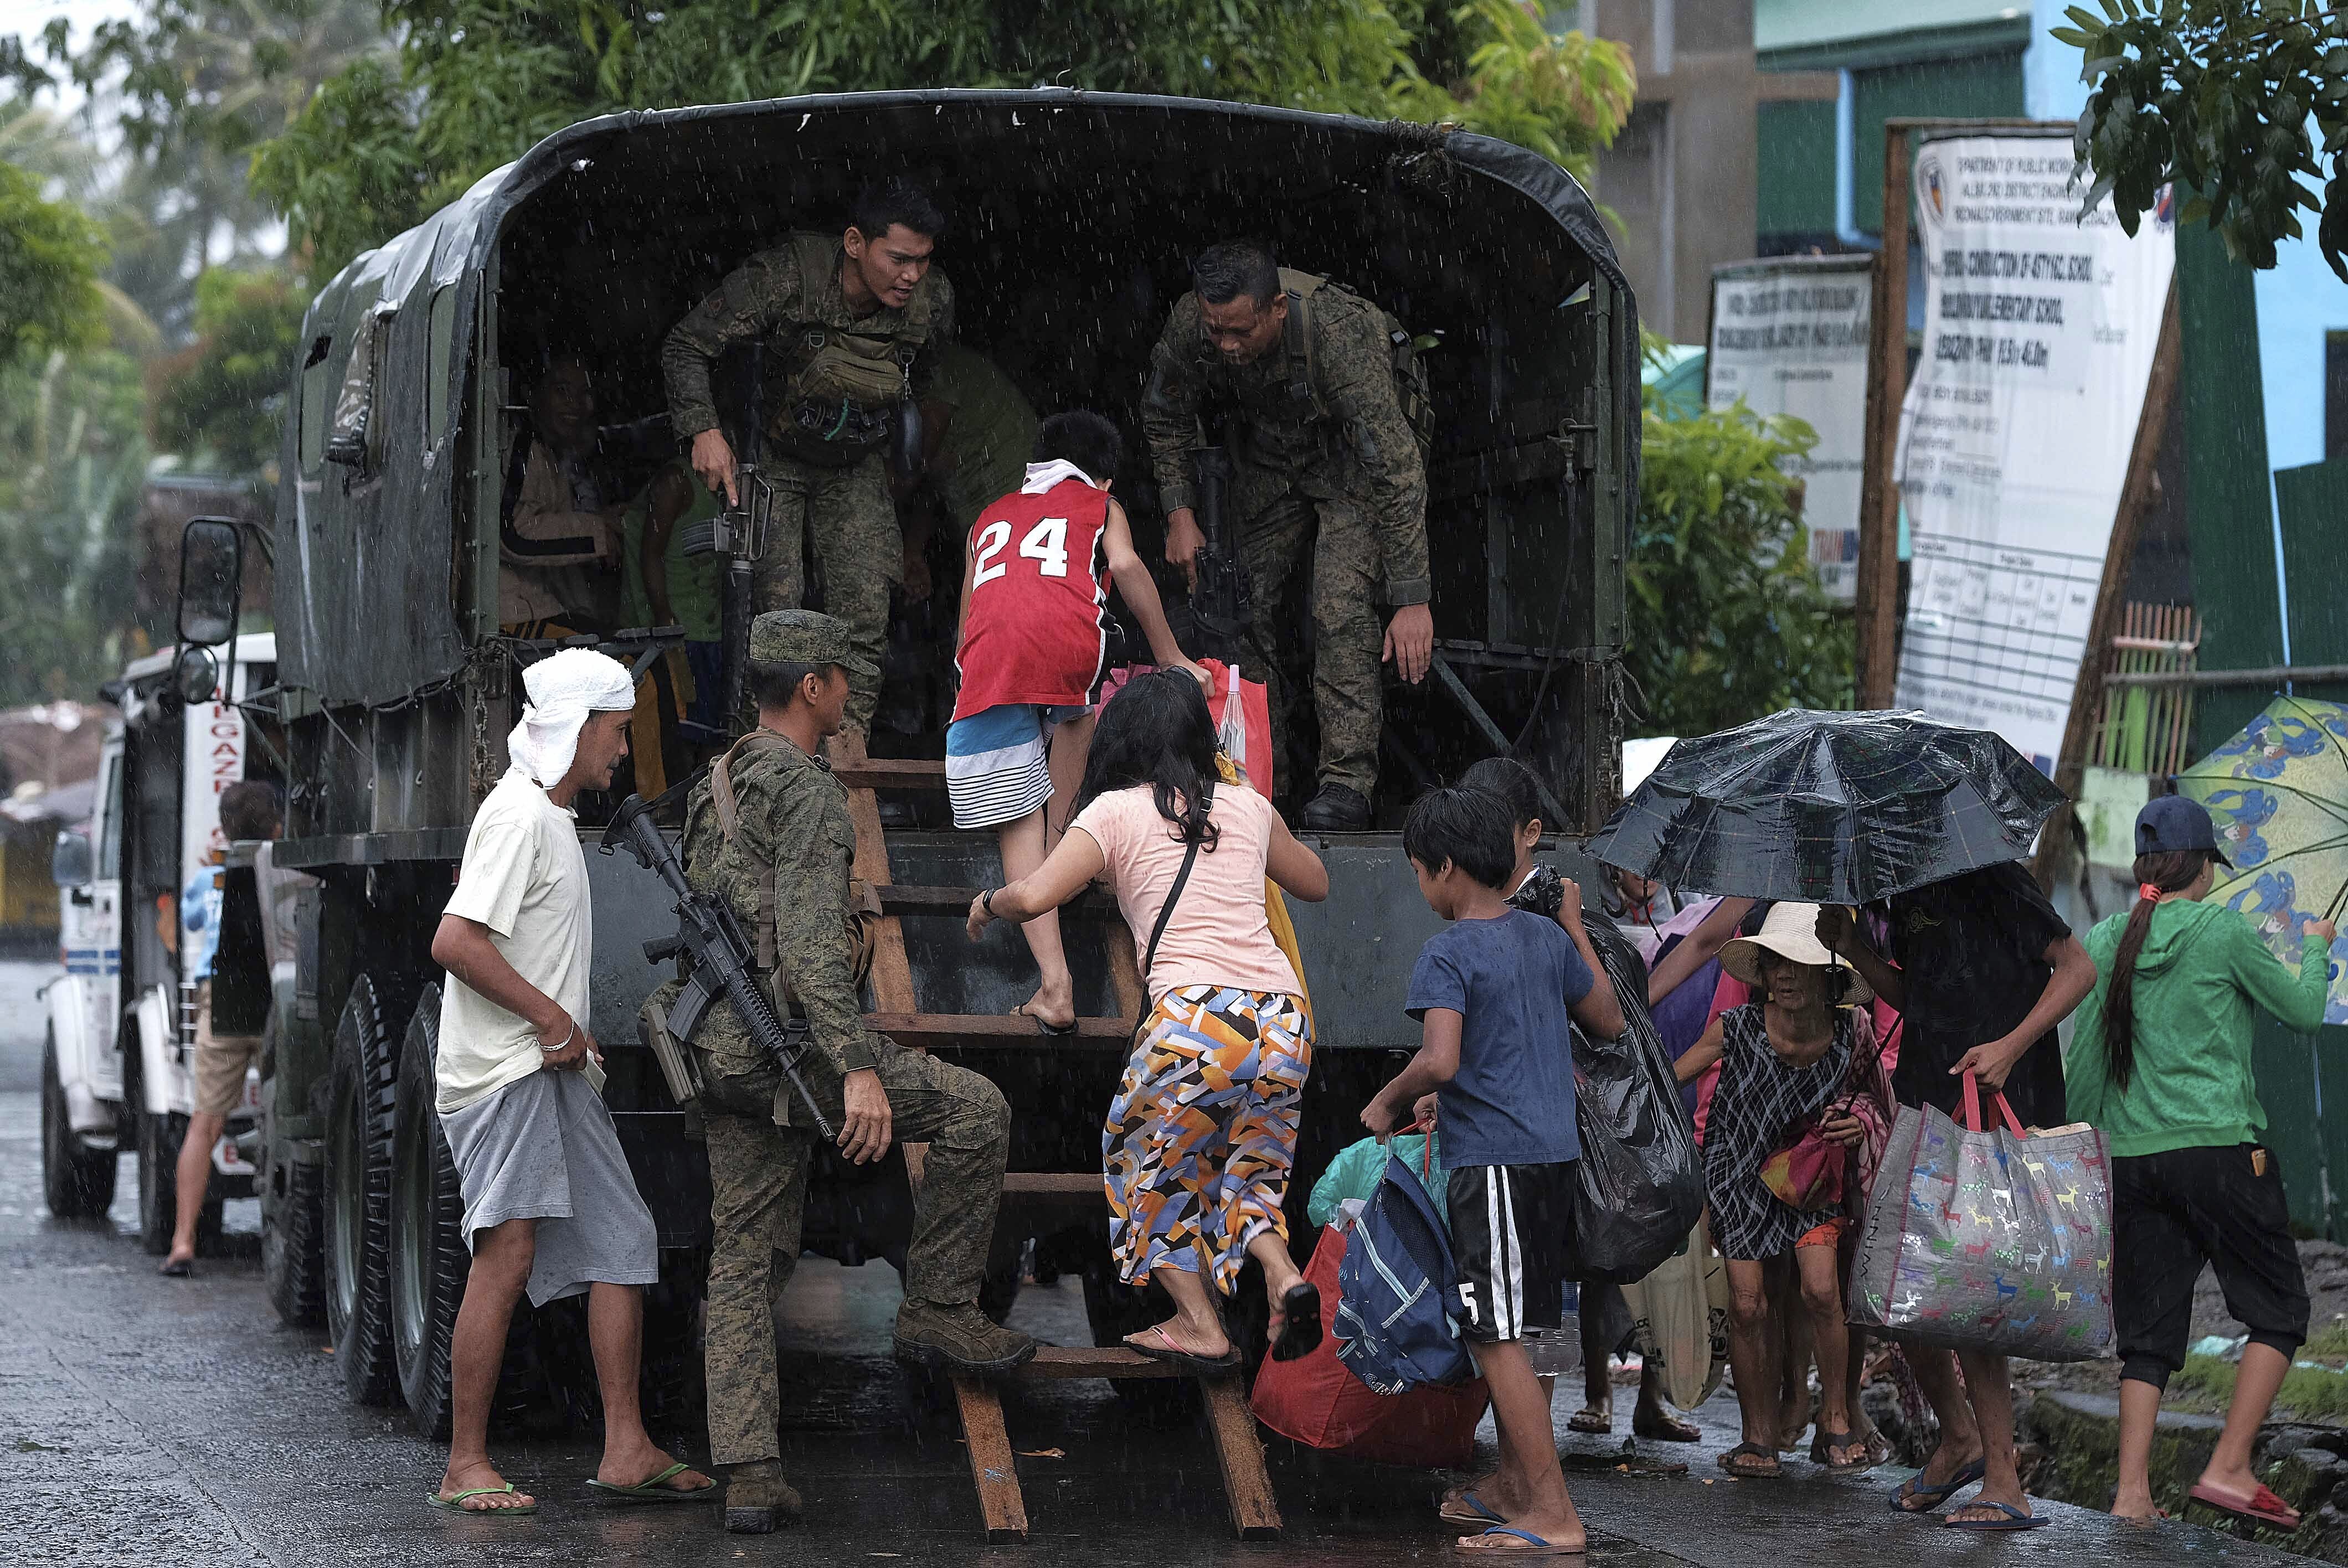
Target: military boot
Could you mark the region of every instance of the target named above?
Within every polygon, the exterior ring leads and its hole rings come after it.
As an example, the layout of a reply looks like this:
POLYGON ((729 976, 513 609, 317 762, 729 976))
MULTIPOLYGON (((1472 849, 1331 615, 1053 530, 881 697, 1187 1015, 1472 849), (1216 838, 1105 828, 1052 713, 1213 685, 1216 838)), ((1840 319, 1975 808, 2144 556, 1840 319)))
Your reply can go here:
POLYGON ((786 1482, 779 1460, 768 1460, 731 1466, 725 1500, 725 1530, 734 1533, 770 1533, 781 1523, 794 1522, 801 1516, 802 1503, 799 1495, 786 1482))
POLYGON ((1301 814, 1301 826, 1311 832, 1358 832, 1369 829, 1373 816, 1370 804, 1359 792, 1347 785, 1334 784, 1323 785, 1301 814))
POLYGON ((1032 1358, 1037 1347, 1031 1337, 995 1324, 971 1302, 949 1307, 907 1300, 901 1306, 895 1323, 893 1348, 896 1358, 929 1368, 968 1373, 997 1375, 1011 1372, 1032 1358))

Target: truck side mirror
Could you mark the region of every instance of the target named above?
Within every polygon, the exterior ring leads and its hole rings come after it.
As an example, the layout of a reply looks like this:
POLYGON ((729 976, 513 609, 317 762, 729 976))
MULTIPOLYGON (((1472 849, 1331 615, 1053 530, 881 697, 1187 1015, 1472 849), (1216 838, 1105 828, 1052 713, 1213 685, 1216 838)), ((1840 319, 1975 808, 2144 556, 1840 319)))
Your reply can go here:
POLYGON ((199 516, 183 528, 176 626, 180 644, 209 647, 232 641, 237 628, 241 598, 242 536, 235 523, 226 518, 199 516))
POLYGON ((87 835, 73 831, 60 831, 53 846, 50 872, 53 883, 63 890, 87 886, 94 878, 94 860, 91 841, 87 835))

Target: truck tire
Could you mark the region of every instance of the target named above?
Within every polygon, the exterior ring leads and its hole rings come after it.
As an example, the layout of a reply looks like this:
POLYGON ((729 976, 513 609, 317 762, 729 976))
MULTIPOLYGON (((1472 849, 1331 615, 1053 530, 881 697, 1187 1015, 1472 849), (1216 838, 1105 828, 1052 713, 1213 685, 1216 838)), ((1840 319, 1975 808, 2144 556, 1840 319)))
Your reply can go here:
POLYGON ((398 977, 360 973, 337 1024, 331 1062, 324 1187, 324 1266, 327 1322, 348 1398, 362 1405, 397 1402, 400 1392, 393 1352, 390 1269, 392 1173, 399 1044, 415 989, 398 977))
POLYGON ((269 1296, 283 1323, 291 1327, 315 1327, 325 1319, 323 1238, 324 1176, 324 1164, 281 1159, 271 1172, 271 1183, 283 1183, 264 1217, 262 1245, 263 1270, 269 1296))
POLYGON ((401 1390, 419 1430, 427 1437, 444 1440, 448 1433, 451 1404, 450 1350, 454 1322, 463 1296, 471 1258, 462 1233, 463 1203, 460 1186, 436 1109, 439 988, 427 985, 414 1009, 401 1054, 396 1098, 396 1133, 393 1157, 391 1294, 394 1353, 401 1390))
MULTIPOLYGON (((178 1185, 177 1163, 188 1127, 188 1117, 176 1113, 138 1112, 139 1204, 141 1246, 148 1255, 163 1256, 170 1253, 177 1221, 178 1185)), ((210 1189, 200 1214, 195 1241, 197 1255, 216 1255, 221 1246, 224 1197, 210 1189)))
POLYGON ((44 1196, 51 1214, 59 1218, 80 1218, 102 1215, 110 1208, 116 1190, 118 1161, 115 1151, 85 1151, 72 1127, 57 1066, 53 1029, 46 1040, 42 1063, 41 1140, 44 1196))

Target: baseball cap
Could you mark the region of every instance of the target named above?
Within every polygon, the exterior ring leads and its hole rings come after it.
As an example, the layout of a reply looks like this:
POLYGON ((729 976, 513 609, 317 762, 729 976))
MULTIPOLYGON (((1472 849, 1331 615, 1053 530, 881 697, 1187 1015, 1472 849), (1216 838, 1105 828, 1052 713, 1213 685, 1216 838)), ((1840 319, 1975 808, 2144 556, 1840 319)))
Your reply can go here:
POLYGON ((2219 847, 2211 817, 2201 803, 2181 794, 2155 797, 2141 809, 2136 820, 2136 851, 2138 856, 2166 852, 2200 850, 2209 851, 2230 871, 2233 865, 2219 847))

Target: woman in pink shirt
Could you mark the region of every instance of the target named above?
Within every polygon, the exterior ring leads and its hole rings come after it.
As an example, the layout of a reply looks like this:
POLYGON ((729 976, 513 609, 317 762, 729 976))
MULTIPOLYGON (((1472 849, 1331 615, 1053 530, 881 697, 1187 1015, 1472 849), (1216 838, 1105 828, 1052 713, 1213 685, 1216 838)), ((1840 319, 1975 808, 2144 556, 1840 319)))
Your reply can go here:
POLYGON ((1157 1279, 1176 1305, 1173 1317, 1127 1338, 1136 1351, 1196 1369, 1223 1369, 1240 1362, 1217 1310, 1249 1255, 1262 1264, 1271 1307, 1272 1355, 1288 1360, 1310 1351, 1321 1338, 1321 1301, 1290 1256, 1283 1205, 1313 1030, 1297 974, 1270 933, 1265 878, 1307 902, 1326 897, 1328 876, 1317 856, 1294 839, 1271 804, 1250 788, 1218 782, 1216 728, 1195 680, 1179 670, 1135 678, 1103 708, 1067 833, 1035 873, 974 900, 968 921, 974 940, 991 919, 1029 920, 1102 879, 1113 891, 1132 933, 1150 1002, 1103 1133, 1112 1253, 1127 1283, 1157 1279))

